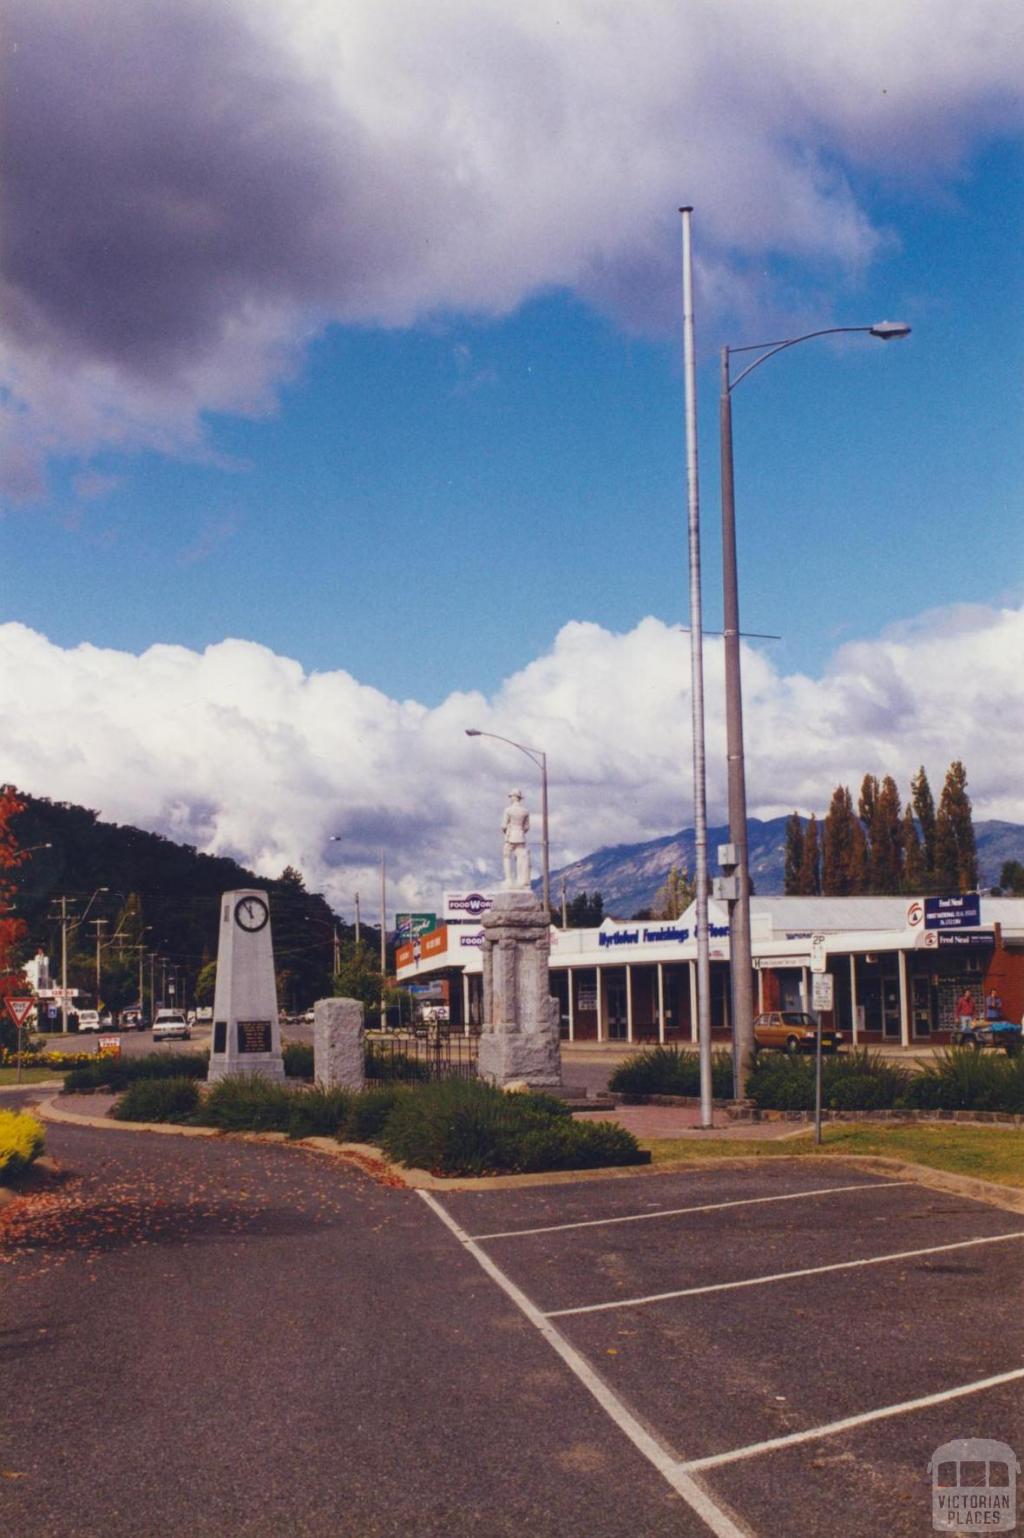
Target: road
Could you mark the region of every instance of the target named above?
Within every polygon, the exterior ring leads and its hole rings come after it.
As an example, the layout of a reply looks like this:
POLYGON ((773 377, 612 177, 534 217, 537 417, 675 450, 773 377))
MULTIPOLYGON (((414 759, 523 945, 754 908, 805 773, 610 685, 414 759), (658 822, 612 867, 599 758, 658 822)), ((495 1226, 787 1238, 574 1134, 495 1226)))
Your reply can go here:
POLYGON ((0 1432, 0 1531, 14 1538, 237 1538, 400 1538, 462 1535, 613 1538, 701 1534, 705 1529, 631 1446, 414 1193, 387 1188, 305 1151, 208 1139, 194 1140, 51 1126, 47 1149, 76 1175, 55 1196, 7 1207, 0 1219, 0 1340, 6 1413, 0 1432))

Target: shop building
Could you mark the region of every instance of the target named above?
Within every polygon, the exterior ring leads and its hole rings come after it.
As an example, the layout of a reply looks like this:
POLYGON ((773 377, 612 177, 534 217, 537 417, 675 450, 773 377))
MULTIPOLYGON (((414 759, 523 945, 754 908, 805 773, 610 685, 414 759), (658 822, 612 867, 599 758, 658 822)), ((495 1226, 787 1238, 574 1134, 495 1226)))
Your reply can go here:
MULTIPOLYGON (((811 1008, 811 942, 816 935, 833 981, 834 1009, 821 1018, 858 1045, 948 1043, 954 1028, 956 1001, 969 988, 980 1016, 991 988, 1001 997, 1004 1017, 1019 1022, 1024 1014, 1024 899, 968 895, 959 899, 909 899, 905 897, 751 897, 751 928, 757 1010, 811 1008)), ((697 950, 694 936, 695 904, 676 921, 606 919, 598 929, 551 930, 551 992, 559 1000, 564 1040, 683 1043, 697 1040, 697 950)), ((448 979, 452 1026, 468 1030, 482 1023, 482 931, 477 923, 449 922, 397 952, 397 978, 400 985, 434 976, 448 979)), ((709 902, 712 1031, 723 1042, 729 1038, 729 926, 726 906, 709 902)))

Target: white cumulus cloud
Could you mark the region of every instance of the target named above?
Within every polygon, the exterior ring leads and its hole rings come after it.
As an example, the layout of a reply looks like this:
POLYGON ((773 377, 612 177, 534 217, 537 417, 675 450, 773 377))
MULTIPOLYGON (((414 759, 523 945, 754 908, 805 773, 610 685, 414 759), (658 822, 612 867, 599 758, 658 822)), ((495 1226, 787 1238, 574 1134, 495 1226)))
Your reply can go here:
MULTIPOLYGON (((650 617, 624 635, 578 621, 563 626, 550 651, 507 680, 493 697, 454 693, 435 707, 392 699, 341 671, 311 673, 260 645, 230 638, 199 653, 163 644, 136 655, 84 645, 64 650, 21 624, 0 625, 0 777, 34 794, 89 805, 104 817, 160 831, 211 853, 229 853, 268 876, 293 863, 344 909, 357 890, 375 900, 379 856, 386 853, 394 905, 434 905, 444 886, 495 879, 499 870, 499 821, 507 789, 522 786, 539 830, 538 774, 526 757, 500 742, 465 737, 466 726, 492 732, 549 754, 553 865, 558 866, 604 845, 656 837, 692 823, 688 637, 650 617)), ((840 648, 820 677, 781 674, 764 653, 746 649, 743 656, 749 811, 760 816, 825 810, 835 783, 858 787, 863 773, 893 774, 903 789, 923 762, 937 794, 949 761, 965 760, 976 815, 1024 822, 1024 794, 1019 769, 1024 753, 1024 609, 961 607, 933 611, 883 635, 840 648)), ((721 643, 708 640, 706 658, 709 813, 712 822, 726 818, 721 643)))

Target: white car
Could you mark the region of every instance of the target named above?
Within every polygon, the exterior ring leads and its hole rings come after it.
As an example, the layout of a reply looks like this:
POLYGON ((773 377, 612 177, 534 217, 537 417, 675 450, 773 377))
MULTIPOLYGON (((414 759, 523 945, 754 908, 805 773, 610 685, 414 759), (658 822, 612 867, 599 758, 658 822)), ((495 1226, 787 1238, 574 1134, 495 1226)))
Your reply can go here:
POLYGON ((159 1009, 153 1027, 153 1038, 154 1042, 162 1040, 177 1039, 191 1040, 191 1028, 184 1014, 179 1011, 166 1009, 159 1009))
POLYGON ((78 1032, 93 1031, 99 1032, 102 1027, 99 1012, 95 1010, 83 1009, 78 1012, 78 1032))

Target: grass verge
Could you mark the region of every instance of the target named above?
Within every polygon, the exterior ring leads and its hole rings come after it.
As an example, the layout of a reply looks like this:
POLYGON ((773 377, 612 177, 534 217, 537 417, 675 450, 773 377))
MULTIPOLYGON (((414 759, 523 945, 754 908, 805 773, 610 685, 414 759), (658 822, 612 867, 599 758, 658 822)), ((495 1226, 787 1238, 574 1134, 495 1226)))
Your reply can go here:
POLYGON ((823 1143, 817 1148, 811 1130, 798 1138, 768 1140, 728 1139, 639 1139, 641 1146, 650 1150, 653 1163, 680 1162, 702 1163, 717 1157, 789 1157, 819 1153, 830 1155, 872 1155, 899 1159, 924 1166, 1024 1189, 1024 1129, 920 1123, 885 1127, 873 1126, 830 1126, 823 1129, 823 1143))
MULTIPOLYGON (((62 1078, 65 1070, 54 1068, 25 1068, 22 1072, 20 1083, 24 1085, 56 1080, 62 1078)), ((0 1086, 15 1085, 19 1082, 16 1067, 5 1067, 0 1069, 0 1086)))

